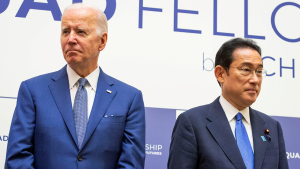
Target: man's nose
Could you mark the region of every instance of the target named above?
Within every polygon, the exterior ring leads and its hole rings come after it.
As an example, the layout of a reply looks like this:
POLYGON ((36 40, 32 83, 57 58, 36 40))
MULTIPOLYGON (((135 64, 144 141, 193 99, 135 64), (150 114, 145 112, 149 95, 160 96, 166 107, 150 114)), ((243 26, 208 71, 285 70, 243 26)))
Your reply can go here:
POLYGON ((252 83, 258 84, 261 79, 261 77, 258 77, 256 73, 256 71, 253 71, 251 76, 249 82, 252 83))
POLYGON ((68 39, 68 44, 76 44, 77 42, 76 33, 73 31, 71 31, 68 39))

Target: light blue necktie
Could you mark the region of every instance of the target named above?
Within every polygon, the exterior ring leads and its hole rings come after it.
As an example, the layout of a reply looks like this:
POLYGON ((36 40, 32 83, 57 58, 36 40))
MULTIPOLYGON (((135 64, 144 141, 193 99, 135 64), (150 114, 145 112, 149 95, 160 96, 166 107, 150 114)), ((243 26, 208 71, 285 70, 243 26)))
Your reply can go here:
POLYGON ((237 144, 239 148, 240 152, 242 156, 247 169, 254 169, 254 156, 250 142, 248 136, 247 132, 243 123, 242 120, 243 115, 240 113, 239 112, 236 116, 236 124, 235 133, 237 144))
POLYGON ((88 83, 87 79, 83 78, 78 79, 79 85, 77 92, 76 93, 73 109, 75 123, 76 131, 78 142, 79 149, 81 148, 83 140, 85 135, 87 124, 87 92, 84 86, 85 86, 86 83, 88 83))

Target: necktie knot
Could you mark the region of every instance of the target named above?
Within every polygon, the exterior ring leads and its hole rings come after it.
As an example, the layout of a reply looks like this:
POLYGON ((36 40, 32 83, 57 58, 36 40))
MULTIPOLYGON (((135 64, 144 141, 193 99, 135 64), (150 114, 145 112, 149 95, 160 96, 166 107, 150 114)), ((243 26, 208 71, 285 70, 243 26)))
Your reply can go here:
POLYGON ((84 87, 87 83, 89 81, 85 78, 81 78, 77 81, 79 82, 79 86, 80 86, 84 87))
POLYGON ((239 112, 236 116, 236 120, 238 121, 242 120, 243 115, 240 113, 239 112))

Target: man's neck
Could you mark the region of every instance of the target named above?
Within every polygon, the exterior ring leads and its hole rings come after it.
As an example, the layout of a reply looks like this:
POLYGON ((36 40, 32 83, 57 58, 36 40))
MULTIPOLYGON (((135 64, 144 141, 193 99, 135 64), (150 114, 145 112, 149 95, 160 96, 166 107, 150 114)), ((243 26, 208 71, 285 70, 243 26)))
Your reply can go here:
POLYGON ((98 66, 98 65, 90 67, 91 66, 82 67, 84 68, 79 67, 75 67, 75 66, 69 64, 69 65, 79 76, 83 78, 87 76, 95 70, 98 66))

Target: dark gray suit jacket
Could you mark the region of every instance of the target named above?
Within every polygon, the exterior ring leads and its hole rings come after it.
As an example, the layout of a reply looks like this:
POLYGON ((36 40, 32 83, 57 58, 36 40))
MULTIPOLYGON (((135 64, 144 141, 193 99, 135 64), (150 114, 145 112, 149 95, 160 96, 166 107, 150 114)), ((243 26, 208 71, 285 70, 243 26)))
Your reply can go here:
MULTIPOLYGON (((187 111, 180 115, 177 120, 173 131, 168 164, 168 169, 247 169, 244 163, 235 139, 224 111, 219 102, 219 97, 215 101, 210 104, 194 108, 187 111)), ((279 122, 266 115, 251 108, 250 109, 250 117, 252 129, 254 149, 254 169, 288 169, 288 164, 287 160, 284 140, 282 130, 279 122), (269 129, 271 139, 263 140, 261 136, 267 138, 264 132, 266 128, 269 129)))

